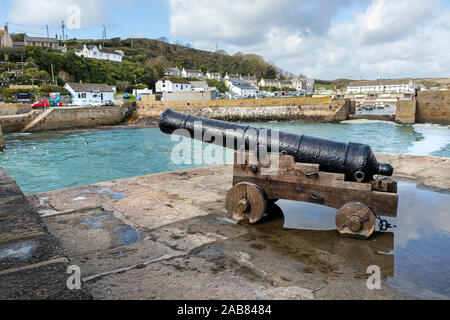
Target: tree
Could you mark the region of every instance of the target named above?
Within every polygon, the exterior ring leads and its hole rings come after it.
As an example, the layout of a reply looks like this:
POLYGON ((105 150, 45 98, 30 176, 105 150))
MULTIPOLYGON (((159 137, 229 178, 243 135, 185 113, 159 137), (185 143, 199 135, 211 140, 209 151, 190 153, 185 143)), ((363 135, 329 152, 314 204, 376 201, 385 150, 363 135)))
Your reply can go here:
POLYGON ((120 92, 125 92, 128 88, 130 86, 130 82, 126 81, 117 81, 116 84, 119 91, 120 92))
POLYGON ((206 79, 206 81, 210 87, 215 87, 222 93, 226 93, 224 92, 228 91, 224 81, 219 81, 215 79, 206 79))
POLYGON ((36 78, 38 75, 38 70, 35 68, 29 68, 25 70, 27 71, 26 72, 31 78, 32 85, 34 85, 34 82, 36 78))

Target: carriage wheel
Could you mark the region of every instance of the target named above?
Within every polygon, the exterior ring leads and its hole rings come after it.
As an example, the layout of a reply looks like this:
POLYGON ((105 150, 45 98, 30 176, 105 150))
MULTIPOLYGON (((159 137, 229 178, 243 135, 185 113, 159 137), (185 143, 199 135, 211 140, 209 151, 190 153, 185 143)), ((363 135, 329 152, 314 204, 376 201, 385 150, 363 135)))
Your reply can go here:
POLYGON ((229 217, 237 221, 247 220, 253 224, 260 220, 265 214, 267 207, 267 198, 263 190, 258 186, 249 182, 242 182, 233 186, 227 193, 225 201, 226 207, 229 217))
POLYGON ((370 237, 373 233, 375 229, 375 222, 376 218, 371 209, 360 203, 355 202, 351 203, 347 203, 338 210, 335 219, 337 229, 339 233, 346 236, 359 238, 366 239, 370 237))

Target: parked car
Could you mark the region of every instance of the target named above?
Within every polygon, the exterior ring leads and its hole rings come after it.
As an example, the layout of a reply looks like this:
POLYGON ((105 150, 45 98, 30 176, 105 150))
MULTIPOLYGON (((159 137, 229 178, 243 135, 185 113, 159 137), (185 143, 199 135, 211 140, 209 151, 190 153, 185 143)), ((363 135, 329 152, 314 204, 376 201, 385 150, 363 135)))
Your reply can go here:
POLYGON ((124 93, 123 96, 124 99, 130 99, 131 97, 129 93, 124 93))
POLYGON ((32 109, 37 109, 42 108, 44 109, 49 107, 49 102, 48 104, 47 100, 43 99, 42 101, 37 102, 31 105, 32 109))
POLYGON ((101 106, 101 103, 99 102, 93 102, 89 104, 89 106, 94 107, 101 106))
POLYGON ((106 106, 114 106, 114 102, 112 101, 108 101, 103 104, 106 106))

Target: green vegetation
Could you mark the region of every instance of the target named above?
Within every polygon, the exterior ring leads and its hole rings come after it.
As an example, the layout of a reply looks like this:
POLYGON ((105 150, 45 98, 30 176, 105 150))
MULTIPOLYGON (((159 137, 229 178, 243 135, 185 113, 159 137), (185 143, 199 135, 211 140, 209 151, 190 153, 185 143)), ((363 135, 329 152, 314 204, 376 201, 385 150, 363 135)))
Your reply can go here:
MULTIPOLYGON (((264 61, 262 57, 251 54, 237 54, 230 56, 223 52, 210 52, 195 49, 185 46, 170 44, 163 41, 147 39, 126 39, 114 38, 106 41, 96 40, 70 40, 66 42, 68 50, 66 54, 44 48, 29 46, 22 48, 0 48, 0 61, 7 63, 0 64, 0 86, 5 86, 10 83, 23 84, 48 84, 52 82, 52 65, 54 78, 59 86, 69 81, 75 82, 82 81, 88 83, 105 83, 120 86, 123 91, 131 92, 134 84, 143 84, 153 89, 156 81, 162 77, 166 68, 175 66, 188 69, 201 69, 204 73, 208 71, 226 73, 254 74, 259 78, 273 78, 281 72, 276 66, 264 61), (118 63, 79 57, 74 54, 73 50, 82 48, 83 44, 90 45, 101 45, 106 50, 122 50, 125 55, 122 63, 118 63), (15 76, 11 74, 11 70, 21 71, 23 67, 24 75, 17 71, 15 76)), ((220 90, 224 90, 224 84, 216 83, 216 87, 220 90)))
POLYGON ((43 85, 38 88, 28 89, 20 88, 22 89, 17 89, 5 88, 0 91, 0 96, 6 103, 10 103, 14 102, 19 92, 26 92, 30 93, 33 101, 40 99, 40 97, 48 97, 49 93, 54 92, 58 92, 62 95, 68 95, 70 94, 64 87, 48 85, 43 85))
POLYGON ((215 79, 206 79, 208 86, 212 87, 216 87, 219 91, 220 93, 224 93, 228 90, 226 86, 224 81, 219 81, 215 79))

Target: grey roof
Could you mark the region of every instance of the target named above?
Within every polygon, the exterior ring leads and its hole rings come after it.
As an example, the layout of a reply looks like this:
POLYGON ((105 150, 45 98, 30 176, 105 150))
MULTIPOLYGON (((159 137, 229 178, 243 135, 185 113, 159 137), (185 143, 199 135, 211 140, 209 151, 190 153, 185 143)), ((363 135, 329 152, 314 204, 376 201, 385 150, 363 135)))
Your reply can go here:
POLYGON ((256 88, 251 85, 251 84, 247 82, 242 80, 228 79, 227 81, 231 82, 233 86, 235 86, 241 89, 251 89, 256 90, 256 88))
POLYGON ((206 81, 190 81, 191 87, 191 88, 195 89, 193 88, 203 88, 208 87, 208 85, 206 81))
POLYGON ((202 74, 202 71, 199 70, 185 69, 186 72, 193 73, 198 73, 202 74))
POLYGON ((66 83, 76 92, 114 92, 113 87, 109 85, 105 84, 85 83, 66 83))
POLYGON ((29 36, 25 37, 25 41, 28 42, 52 42, 59 43, 59 40, 55 38, 37 37, 27 37, 29 36))

